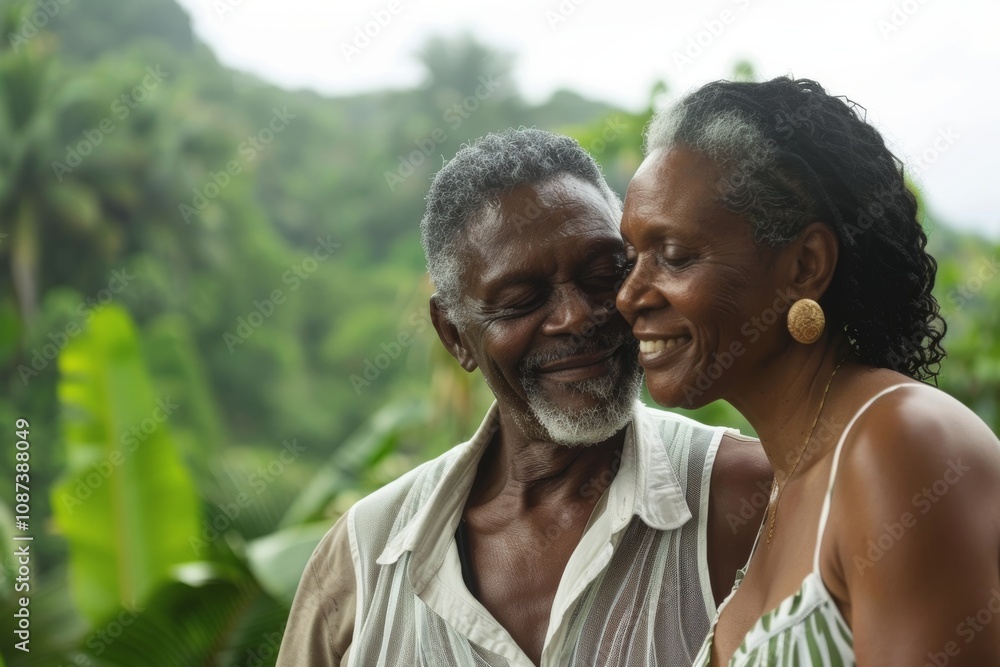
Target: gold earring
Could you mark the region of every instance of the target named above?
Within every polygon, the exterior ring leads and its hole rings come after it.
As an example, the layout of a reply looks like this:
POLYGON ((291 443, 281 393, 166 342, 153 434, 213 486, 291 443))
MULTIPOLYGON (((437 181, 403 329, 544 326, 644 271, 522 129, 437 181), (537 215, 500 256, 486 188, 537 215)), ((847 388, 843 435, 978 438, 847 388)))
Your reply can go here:
POLYGON ((787 325, 788 331, 795 340, 803 344, 811 344, 816 342, 823 333, 825 326, 825 315, 820 305, 812 299, 798 299, 788 310, 787 325))

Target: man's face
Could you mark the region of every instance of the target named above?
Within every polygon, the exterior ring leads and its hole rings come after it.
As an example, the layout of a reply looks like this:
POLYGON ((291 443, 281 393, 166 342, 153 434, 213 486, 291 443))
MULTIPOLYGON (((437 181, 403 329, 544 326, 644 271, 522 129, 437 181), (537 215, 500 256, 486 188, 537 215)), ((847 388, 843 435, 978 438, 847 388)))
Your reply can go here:
POLYGON ((637 344, 615 306, 616 292, 623 275, 624 249, 618 228, 619 214, 595 187, 573 176, 563 175, 536 186, 521 186, 501 197, 499 207, 486 212, 466 230, 460 249, 466 266, 462 281, 468 319, 460 329, 461 342, 482 371, 505 414, 510 414, 528 437, 569 445, 592 444, 609 439, 629 422, 642 375, 637 360, 637 344))

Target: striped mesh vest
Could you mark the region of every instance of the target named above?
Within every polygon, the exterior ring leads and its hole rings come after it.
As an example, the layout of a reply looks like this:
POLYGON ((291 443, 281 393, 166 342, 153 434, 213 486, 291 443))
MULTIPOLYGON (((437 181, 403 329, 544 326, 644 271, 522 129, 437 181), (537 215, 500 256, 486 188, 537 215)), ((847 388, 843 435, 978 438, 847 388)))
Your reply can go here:
MULTIPOLYGON (((649 527, 637 512, 615 536, 581 581, 582 589, 571 601, 543 654, 542 665, 677 667, 691 665, 708 631, 715 610, 708 573, 706 549, 707 506, 711 466, 724 429, 708 427, 683 417, 639 406, 627 433, 622 466, 613 484, 632 483, 623 477, 626 457, 647 454, 650 460, 668 460, 692 517, 675 529, 659 530, 649 527)), ((393 563, 376 563, 388 543, 424 508, 450 466, 455 464, 470 441, 423 465, 353 506, 349 525, 358 586, 358 610, 348 667, 451 666, 528 667, 531 663, 518 651, 513 659, 469 639, 443 616, 464 614, 459 597, 449 598, 450 591, 438 591, 428 605, 428 589, 441 583, 434 577, 445 556, 416 569, 411 567, 412 551, 403 551, 393 563)), ((464 505, 466 493, 447 501, 464 505)))

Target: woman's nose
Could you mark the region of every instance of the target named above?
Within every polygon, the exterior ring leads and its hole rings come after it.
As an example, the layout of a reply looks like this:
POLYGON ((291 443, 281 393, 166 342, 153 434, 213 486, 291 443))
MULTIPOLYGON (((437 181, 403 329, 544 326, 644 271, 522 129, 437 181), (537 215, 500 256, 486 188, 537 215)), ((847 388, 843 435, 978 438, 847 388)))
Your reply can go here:
POLYGON ((640 257, 624 280, 619 289, 616 300, 616 307, 630 325, 634 325, 636 318, 640 312, 646 309, 662 306, 663 300, 662 295, 659 295, 652 281, 652 277, 647 270, 647 262, 640 257))

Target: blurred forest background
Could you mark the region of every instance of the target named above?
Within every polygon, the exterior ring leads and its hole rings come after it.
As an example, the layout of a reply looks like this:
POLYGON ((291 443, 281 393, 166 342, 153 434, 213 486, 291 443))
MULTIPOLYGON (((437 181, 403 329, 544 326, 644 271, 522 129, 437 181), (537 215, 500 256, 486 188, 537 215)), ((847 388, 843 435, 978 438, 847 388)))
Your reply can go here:
MULTIPOLYGON (((10 665, 272 665, 300 570, 321 535, 356 499, 471 435, 491 397, 477 377, 465 374, 440 347, 426 316, 427 284, 417 227, 430 177, 461 145, 487 132, 522 125, 571 134, 593 153, 620 194, 640 161, 640 132, 654 104, 671 97, 667 82, 650 92, 650 109, 636 114, 562 90, 540 105, 524 102, 510 73, 512 58, 465 37, 432 40, 416 55, 427 75, 419 88, 337 98, 284 90, 223 67, 193 35, 188 18, 171 0, 0 2, 0 383, 0 424, 5 430, 0 461, 0 538, 10 547, 2 549, 0 661, 10 665), (31 640, 29 654, 13 649, 17 567, 13 554, 16 426, 19 417, 30 423, 31 640)), ((922 211, 940 269, 937 293, 949 325, 941 384, 998 430, 1000 283, 996 278, 996 241, 953 232, 947 222, 922 211)), ((728 406, 716 404, 696 413, 704 421, 747 427, 728 406)), ((734 77, 754 77, 748 63, 734 63, 734 77)))

